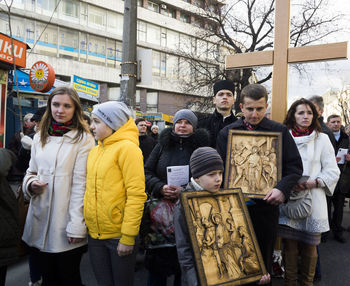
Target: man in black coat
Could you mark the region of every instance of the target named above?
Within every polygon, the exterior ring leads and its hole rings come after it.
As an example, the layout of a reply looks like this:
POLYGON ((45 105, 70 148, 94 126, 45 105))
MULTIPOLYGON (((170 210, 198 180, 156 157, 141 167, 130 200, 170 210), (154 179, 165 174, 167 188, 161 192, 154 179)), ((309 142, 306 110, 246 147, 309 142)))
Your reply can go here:
POLYGON ((333 133, 330 129, 324 122, 323 114, 324 110, 324 102, 322 96, 314 95, 315 96, 311 96, 309 99, 314 105, 318 113, 318 120, 322 130, 322 134, 323 133, 327 134, 332 144, 334 149, 336 148, 336 141, 334 137, 333 133))
MULTIPOLYGON (((343 226, 342 228, 343 210, 344 202, 345 198, 340 189, 338 184, 335 189, 332 197, 329 197, 328 212, 328 216, 330 227, 333 232, 335 240, 344 244, 346 241, 343 236, 343 226), (331 210, 332 202, 334 207, 333 216, 331 210)), ((331 131, 332 131, 336 141, 336 148, 335 150, 337 155, 340 148, 345 149, 349 149, 349 137, 341 128, 341 116, 334 114, 327 117, 327 124, 331 131)), ((345 154, 347 155, 343 158, 337 156, 336 159, 338 163, 339 168, 342 173, 344 166, 346 162, 350 161, 350 154, 345 154)), ((350 166, 347 165, 348 169, 350 166)))
POLYGON ((152 151, 156 144, 156 142, 152 137, 147 134, 147 127, 146 120, 143 118, 138 118, 134 121, 139 131, 139 142, 140 146, 139 146, 143 154, 144 162, 144 164, 147 160, 152 151))
POLYGON ((234 93, 234 85, 232 81, 226 80, 222 80, 215 83, 213 89, 214 93, 213 102, 215 106, 215 110, 213 114, 206 116, 199 120, 198 125, 199 128, 204 128, 208 130, 210 134, 210 146, 214 148, 216 147, 216 139, 221 129, 237 120, 232 111, 232 108, 235 102, 234 93))
MULTIPOLYGON (((248 207, 249 212, 268 274, 271 273, 272 259, 277 230, 279 213, 279 205, 289 199, 291 189, 295 185, 301 177, 303 172, 302 162, 297 147, 286 126, 268 119, 264 117, 267 106, 267 91, 262 85, 256 84, 252 84, 247 86, 242 90, 240 106, 244 116, 221 130, 217 139, 217 150, 225 162, 226 158, 227 143, 229 130, 249 130, 273 132, 279 132, 282 136, 282 179, 278 181, 275 187, 268 192, 264 199, 252 199, 248 207)), ((264 284, 268 283, 270 279, 270 275, 264 275, 260 283, 264 284)))

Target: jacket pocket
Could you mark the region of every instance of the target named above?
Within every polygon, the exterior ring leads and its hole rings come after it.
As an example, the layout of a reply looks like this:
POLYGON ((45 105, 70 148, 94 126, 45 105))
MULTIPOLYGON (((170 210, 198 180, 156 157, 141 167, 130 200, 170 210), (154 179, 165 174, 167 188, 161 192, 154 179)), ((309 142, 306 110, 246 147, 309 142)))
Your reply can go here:
POLYGON ((116 224, 121 224, 123 220, 124 210, 122 206, 123 203, 125 199, 123 198, 120 199, 111 205, 108 211, 108 216, 111 223, 116 224))

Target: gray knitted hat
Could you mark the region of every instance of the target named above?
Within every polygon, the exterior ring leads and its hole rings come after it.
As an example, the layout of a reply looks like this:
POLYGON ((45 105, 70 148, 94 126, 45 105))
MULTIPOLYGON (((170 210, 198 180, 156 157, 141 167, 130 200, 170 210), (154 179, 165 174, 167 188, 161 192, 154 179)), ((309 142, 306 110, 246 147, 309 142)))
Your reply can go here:
POLYGON ((216 150, 210 147, 200 147, 193 152, 190 158, 190 168, 192 175, 193 178, 197 178, 203 175, 212 171, 219 170, 224 170, 224 167, 222 159, 216 150))
POLYGON ((176 122, 182 119, 189 121, 193 128, 194 130, 197 126, 198 119, 197 118, 197 117, 191 110, 187 109, 182 109, 178 111, 177 111, 174 117, 174 121, 173 119, 174 124, 176 124, 176 122))
POLYGON ((124 103, 115 101, 109 101, 98 105, 93 108, 92 114, 96 115, 97 116, 106 124, 112 129, 115 131, 117 130, 127 122, 131 116, 131 113, 127 106, 124 103))

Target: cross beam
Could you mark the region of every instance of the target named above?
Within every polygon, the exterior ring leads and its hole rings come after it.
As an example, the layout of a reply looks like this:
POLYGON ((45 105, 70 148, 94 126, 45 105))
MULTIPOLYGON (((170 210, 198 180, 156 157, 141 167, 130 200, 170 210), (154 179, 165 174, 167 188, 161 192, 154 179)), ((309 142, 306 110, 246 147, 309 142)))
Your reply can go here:
POLYGON ((273 65, 272 88, 271 114, 273 119, 281 123, 284 119, 287 109, 288 77, 288 64, 293 63, 302 63, 320 61, 342 59, 347 59, 347 42, 299 47, 293 48, 289 48, 290 30, 290 0, 276 0, 275 21, 275 29, 274 50, 239 54, 226 56, 225 69, 232 69, 253 67, 262 66, 273 65))

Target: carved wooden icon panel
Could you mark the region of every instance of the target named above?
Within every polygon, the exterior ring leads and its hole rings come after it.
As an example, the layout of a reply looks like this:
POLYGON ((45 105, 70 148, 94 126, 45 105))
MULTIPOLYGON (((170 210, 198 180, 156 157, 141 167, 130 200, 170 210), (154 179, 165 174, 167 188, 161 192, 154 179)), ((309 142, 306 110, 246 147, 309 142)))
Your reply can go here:
POLYGON ((239 285, 260 280, 266 271, 260 251, 244 199, 243 195, 240 189, 224 190, 214 194, 205 191, 197 192, 185 192, 181 193, 181 200, 190 234, 195 257, 198 276, 202 285, 239 285))
POLYGON ((281 134, 277 132, 260 132, 252 131, 230 130, 228 138, 224 186, 226 189, 235 188, 241 188, 243 193, 249 197, 262 198, 274 187, 281 177, 281 134))

